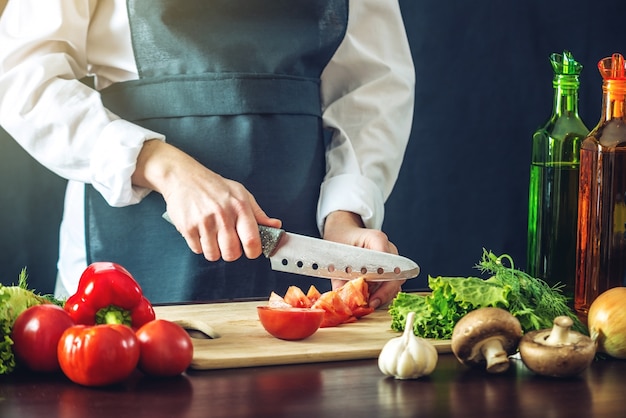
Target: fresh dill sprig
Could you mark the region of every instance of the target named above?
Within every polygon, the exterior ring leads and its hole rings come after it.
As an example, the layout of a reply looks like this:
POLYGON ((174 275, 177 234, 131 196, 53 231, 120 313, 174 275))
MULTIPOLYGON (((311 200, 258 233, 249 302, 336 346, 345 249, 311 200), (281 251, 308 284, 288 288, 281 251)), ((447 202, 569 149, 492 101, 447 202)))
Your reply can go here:
POLYGON ((26 268, 25 266, 20 272, 19 276, 18 277, 18 287, 22 288, 23 289, 28 289, 28 287, 27 280, 28 276, 26 268))
POLYGON ((588 330, 568 305, 568 299, 562 292, 563 285, 559 284, 551 286, 541 279, 533 277, 523 271, 516 269, 512 258, 506 254, 498 256, 487 250, 483 250, 483 258, 476 267, 482 272, 492 275, 488 280, 502 285, 511 287, 510 300, 510 307, 512 311, 516 311, 523 328, 545 329, 552 328, 554 318, 565 315, 571 318, 574 322, 572 329, 582 333, 588 334, 588 330))

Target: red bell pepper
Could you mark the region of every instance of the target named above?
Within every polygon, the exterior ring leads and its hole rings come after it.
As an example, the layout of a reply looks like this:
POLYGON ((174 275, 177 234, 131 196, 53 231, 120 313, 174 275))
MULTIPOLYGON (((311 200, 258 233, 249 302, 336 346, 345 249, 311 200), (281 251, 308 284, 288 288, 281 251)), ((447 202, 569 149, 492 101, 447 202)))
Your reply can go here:
POLYGON ((130 327, 119 324, 106 324, 93 326, 77 325, 68 328, 62 335, 57 346, 57 357, 62 371, 73 382, 87 386, 103 386, 121 382, 128 378, 137 367, 140 356, 140 345, 135 333, 130 327))
POLYGON ((101 324, 123 324, 137 329, 146 323, 155 319, 155 312, 150 302, 144 295, 139 285, 130 273, 123 267, 118 264, 110 262, 95 262, 88 266, 81 276, 76 293, 68 298, 64 307, 76 324, 90 325, 101 324))

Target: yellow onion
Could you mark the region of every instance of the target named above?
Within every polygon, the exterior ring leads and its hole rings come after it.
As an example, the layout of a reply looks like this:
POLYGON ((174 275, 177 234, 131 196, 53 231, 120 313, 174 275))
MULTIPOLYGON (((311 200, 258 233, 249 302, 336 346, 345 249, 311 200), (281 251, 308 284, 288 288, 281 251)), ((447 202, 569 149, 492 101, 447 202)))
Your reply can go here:
POLYGON ((614 287, 600 294, 592 303, 589 310, 587 319, 590 336, 597 344, 597 351, 605 353, 612 357, 620 359, 626 359, 626 287, 614 287))

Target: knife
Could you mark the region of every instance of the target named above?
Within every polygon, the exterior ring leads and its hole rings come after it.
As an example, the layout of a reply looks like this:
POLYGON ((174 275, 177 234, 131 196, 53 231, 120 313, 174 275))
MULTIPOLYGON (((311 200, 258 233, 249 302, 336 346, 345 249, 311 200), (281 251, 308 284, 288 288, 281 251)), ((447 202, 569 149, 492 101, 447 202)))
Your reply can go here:
POLYGON ((315 277, 343 279, 348 280, 361 277, 369 281, 405 280, 416 277, 420 270, 418 265, 410 259, 397 255, 353 246, 349 245, 292 233, 280 229, 259 225, 264 256, 269 258, 272 270, 282 271, 315 277))
MULTIPOLYGON (((269 259, 273 270, 329 279, 340 279, 349 280, 361 277, 368 281, 386 281, 410 279, 419 276, 420 268, 416 263, 408 258, 398 255, 353 246, 288 232, 282 229, 259 225, 262 247, 264 256, 269 259)), ((166 211, 162 217, 172 223, 166 211)))

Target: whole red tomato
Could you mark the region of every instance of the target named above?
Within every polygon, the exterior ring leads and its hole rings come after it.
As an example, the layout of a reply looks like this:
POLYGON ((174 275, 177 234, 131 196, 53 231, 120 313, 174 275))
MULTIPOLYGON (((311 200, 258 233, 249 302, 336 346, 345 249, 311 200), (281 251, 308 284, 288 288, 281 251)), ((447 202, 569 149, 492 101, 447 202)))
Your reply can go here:
POLYGON ((69 379, 76 383, 86 386, 103 386, 121 382, 130 376, 135 369, 138 363, 140 352, 138 341, 133 330, 129 326, 118 324, 105 324, 92 326, 77 325, 67 329, 63 334, 58 342, 57 353, 61 369, 69 379))
POLYGON ((136 334, 139 341, 140 351, 139 368, 145 373, 154 376, 160 376, 165 377, 178 375, 184 372, 188 368, 192 361, 193 357, 193 346, 191 338, 185 330, 180 326, 173 322, 161 319, 156 319, 145 324, 137 330, 136 334))
POLYGON ((63 308, 52 304, 44 304, 30 307, 21 313, 16 319, 12 328, 11 337, 14 343, 13 348, 17 361, 35 372, 54 372, 60 370, 57 354, 57 345, 64 331, 74 325, 72 318, 63 308))

